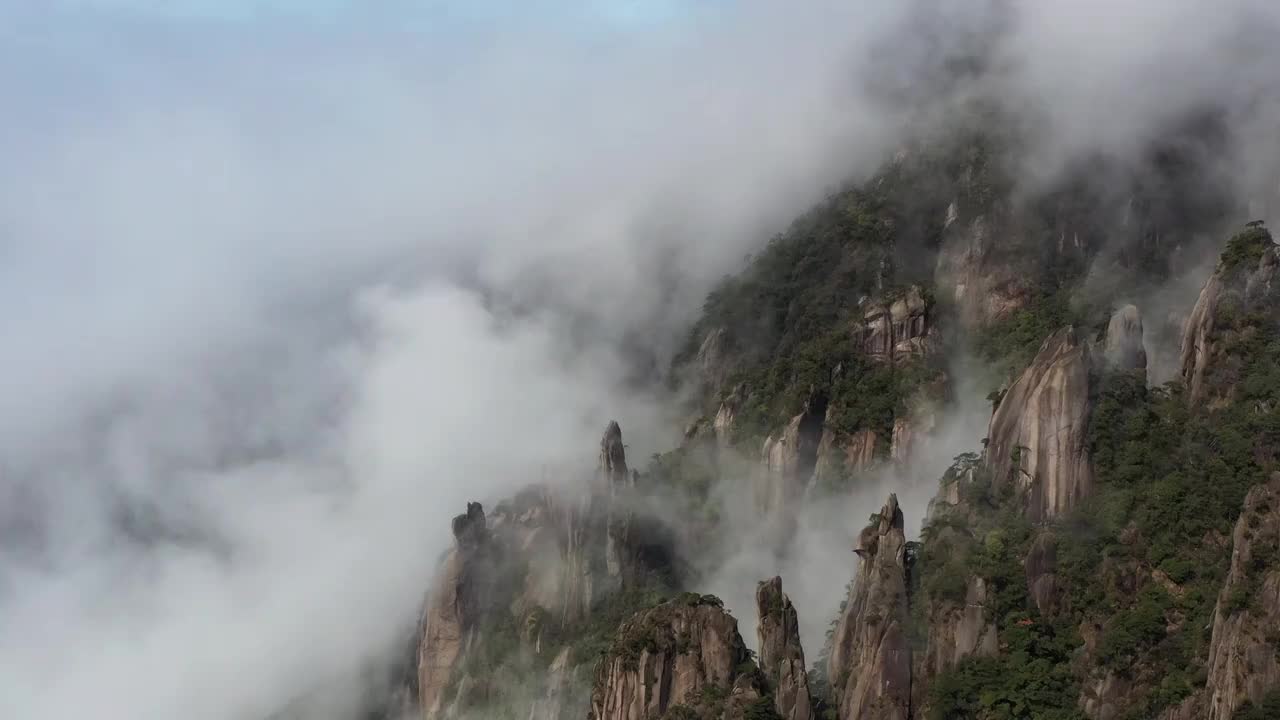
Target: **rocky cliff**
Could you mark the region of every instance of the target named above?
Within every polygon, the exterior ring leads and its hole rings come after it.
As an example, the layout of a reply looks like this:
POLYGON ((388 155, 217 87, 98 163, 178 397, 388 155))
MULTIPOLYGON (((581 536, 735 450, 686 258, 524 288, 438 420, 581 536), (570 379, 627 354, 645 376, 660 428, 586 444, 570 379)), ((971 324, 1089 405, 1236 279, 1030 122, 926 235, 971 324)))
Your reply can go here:
POLYGON ((1107 328, 1104 341, 1103 352, 1106 363, 1111 368, 1126 371, 1145 371, 1147 364, 1147 356, 1144 344, 1142 319, 1138 308, 1132 304, 1126 304, 1111 315, 1107 328))
POLYGON ((1280 475, 1275 475, 1268 484, 1255 486, 1248 494, 1233 534, 1230 570, 1214 611, 1212 639, 1209 650, 1207 689, 1207 720, 1230 720, 1244 702, 1260 703, 1269 691, 1280 686, 1280 568, 1275 564, 1280 557, 1280 475))
POLYGON ((987 460, 997 483, 1011 483, 1024 497, 1027 517, 1035 522, 1067 513, 1092 491, 1093 477, 1086 437, 1090 405, 1091 348, 1087 339, 1073 326, 1057 331, 1045 341, 1033 360, 1003 396, 991 419, 988 434, 987 460))
POLYGON ((859 558, 858 570, 844 612, 838 619, 832 638, 827 673, 838 700, 840 720, 906 720, 911 716, 912 656, 906 633, 908 607, 904 520, 895 495, 890 495, 888 501, 861 534, 855 551, 859 558))
POLYGON ((494 568, 489 534, 483 509, 479 503, 469 503, 465 514, 455 517, 452 526, 455 544, 444 562, 425 610, 418 668, 419 703, 430 718, 441 711, 446 688, 455 677, 458 664, 480 620, 489 611, 489 585, 494 568))
POLYGON ((622 624, 609 648, 597 666, 591 700, 591 720, 646 720, 657 717, 725 718, 730 695, 736 693, 738 703, 761 700, 748 651, 737 630, 737 624, 715 597, 687 594, 636 615, 622 624), (663 715, 678 712, 690 713, 681 715, 663 715))
POLYGON ((1266 228, 1255 224, 1233 237, 1212 275, 1204 285, 1194 306, 1184 325, 1179 353, 1180 375, 1187 388, 1189 400, 1194 403, 1205 397, 1207 384, 1220 389, 1207 402, 1221 401, 1236 369, 1227 357, 1232 347, 1242 340, 1247 340, 1255 313, 1274 317, 1276 285, 1273 281, 1279 261, 1273 240, 1266 228))
MULTIPOLYGON (((948 293, 959 310, 959 319, 965 327, 976 328, 1002 320, 1027 304, 1033 295, 1034 264, 1024 248, 1015 241, 1019 234, 1012 216, 1007 211, 957 199, 952 201, 946 212, 944 241, 937 260, 936 280, 940 289, 948 293)), ((962 180, 962 192, 974 192, 972 185, 979 183, 971 171, 967 180, 962 180)))
POLYGON ((1252 487, 1280 464, 1280 343, 1276 339, 1275 250, 1266 229, 1253 225, 1231 240, 1187 319, 1178 358, 1181 383, 1152 388, 1145 375, 1148 355, 1162 360, 1163 344, 1144 344, 1143 316, 1129 300, 1151 296, 1138 282, 1170 238, 1144 219, 1122 229, 1090 226, 1094 208, 1151 214, 1140 198, 1093 199, 1088 191, 1017 199, 986 145, 948 155, 899 160, 871 184, 837 192, 712 293, 673 374, 696 381, 684 445, 643 467, 628 465, 620 427, 611 423, 600 440, 597 470, 579 485, 534 488, 490 510, 467 509, 424 613, 416 679, 428 718, 488 709, 509 683, 522 719, 592 716, 596 720, 742 720, 766 717, 805 720, 832 706, 839 720, 922 720, 933 717, 1233 720, 1280 684, 1274 628, 1280 621, 1280 524, 1275 485, 1252 487), (802 522, 803 497, 849 501, 861 477, 892 477, 920 457, 924 437, 947 439, 950 404, 963 389, 950 358, 969 349, 1010 383, 994 400, 984 449, 966 446, 941 481, 919 543, 910 542, 894 495, 857 538, 855 578, 833 625, 824 672, 806 673, 795 608, 776 577, 757 586, 759 668, 717 599, 687 592, 707 575, 660 586, 650 576, 675 562, 641 510, 657 497, 682 526, 679 553, 712 567, 743 530, 721 515, 720 494, 751 495, 761 524, 775 530, 782 549, 802 522), (1096 274, 1122 278, 1092 297, 1096 274), (935 175, 922 199, 913 190, 935 175))
POLYGON ((755 475, 754 497, 757 509, 764 515, 776 518, 789 519, 798 500, 803 494, 817 466, 824 433, 823 426, 828 404, 824 396, 814 395, 805 405, 802 412, 793 417, 782 430, 767 437, 761 447, 761 467, 755 475))
POLYGON ((637 597, 654 572, 669 577, 670 539, 657 519, 646 516, 636 505, 635 476, 627 467, 621 429, 611 422, 602 437, 596 472, 577 485, 528 487, 487 514, 478 503, 469 503, 467 513, 454 519, 455 546, 445 559, 425 605, 418 648, 418 702, 428 719, 456 717, 467 709, 487 708, 491 713, 510 706, 532 707, 530 720, 551 720, 584 708, 585 698, 573 678, 585 675, 594 659, 575 655, 568 641, 593 632, 591 624, 603 608, 616 606, 619 597, 637 597), (541 668, 531 688, 525 680, 531 666, 541 668))
POLYGON ((803 650, 801 646, 797 613, 789 598, 783 593, 781 577, 759 583, 756 593, 756 602, 759 622, 757 631, 759 665, 773 691, 776 710, 783 720, 809 720, 813 717, 812 702, 803 650))
POLYGON ((921 357, 937 349, 939 333, 930 315, 931 305, 922 287, 918 285, 911 285, 905 291, 892 297, 866 301, 864 308, 861 347, 866 356, 876 361, 893 363, 921 357))

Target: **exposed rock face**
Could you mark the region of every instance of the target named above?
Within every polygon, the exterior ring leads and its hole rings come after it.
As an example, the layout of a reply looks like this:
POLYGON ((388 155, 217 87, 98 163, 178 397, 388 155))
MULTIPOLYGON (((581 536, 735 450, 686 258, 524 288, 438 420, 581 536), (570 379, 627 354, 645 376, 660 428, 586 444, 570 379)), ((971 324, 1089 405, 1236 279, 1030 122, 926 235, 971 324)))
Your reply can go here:
POLYGON ((1114 312, 1107 327, 1104 344, 1104 357, 1109 367, 1126 371, 1146 369, 1147 358, 1143 342, 1143 326, 1141 316, 1137 307, 1131 304, 1123 307, 1114 312))
POLYGON ((1231 568, 1215 608, 1213 630, 1209 653, 1207 689, 1207 719, 1212 720, 1229 720, 1246 699, 1259 704, 1266 692, 1280 685, 1280 663, 1277 659, 1276 637, 1280 626, 1280 570, 1274 562, 1280 555, 1280 476, 1274 476, 1269 484, 1254 487, 1247 495, 1243 511, 1234 530, 1231 568))
POLYGON ((817 451, 814 479, 817 483, 833 482, 845 475, 859 473, 869 468, 875 461, 879 438, 872 430, 861 430, 850 435, 839 435, 827 428, 822 434, 817 451))
POLYGON ((452 524, 456 544, 447 557, 427 603, 422 624, 423 632, 418 655, 419 704, 429 718, 441 712, 444 691, 450 682, 469 635, 487 609, 487 586, 492 563, 486 556, 489 549, 489 534, 483 509, 479 503, 468 503, 467 513, 455 517, 452 524))
POLYGON ((609 651, 597 666, 591 701, 591 717, 595 720, 650 720, 679 705, 693 708, 700 702, 703 688, 718 689, 727 695, 735 691, 743 703, 749 688, 759 699, 760 693, 745 678, 739 687, 739 669, 750 657, 738 631, 736 621, 708 596, 679 598, 638 614, 621 626, 609 651))
POLYGON ((759 619, 758 632, 758 654, 760 667, 774 692, 775 707, 783 720, 810 720, 812 716, 812 704, 803 650, 800 643, 797 614, 789 598, 783 593, 781 577, 775 577, 770 580, 759 583, 756 593, 757 610, 759 619))
POLYGON ((946 392, 947 379, 944 375, 930 385, 920 389, 908 402, 906 415, 895 418, 892 433, 890 456, 893 462, 898 465, 908 465, 921 454, 938 424, 940 399, 946 392))
POLYGON ((987 460, 996 482, 1011 482, 1024 494, 1027 517, 1033 521, 1042 521, 1069 511, 1092 490, 1092 468, 1086 441, 1087 424, 1090 410, 1090 346, 1073 327, 1066 327, 1047 339, 1031 364, 1007 391, 992 417, 988 434, 987 460))
POLYGON ((929 717, 928 688, 934 679, 970 656, 994 656, 1000 651, 996 625, 991 617, 989 590, 986 582, 982 577, 971 576, 967 579, 964 602, 958 603, 926 599, 927 643, 925 652, 916 654, 913 670, 913 717, 920 718, 929 717))
POLYGON ((634 478, 628 471, 620 426, 612 420, 607 426, 601 441, 600 456, 597 473, 597 482, 609 496, 606 549, 606 566, 609 577, 618 580, 624 585, 631 580, 637 564, 631 531, 633 517, 629 504, 632 499, 630 491, 635 487, 634 478))
POLYGON ((728 361, 727 334, 725 328, 716 328, 707 333, 698 349, 695 362, 699 378, 704 388, 719 388, 730 372, 728 361))
POLYGON ((935 275, 940 289, 950 292, 958 309, 961 323, 968 328, 980 327, 1003 318, 1026 305, 1031 298, 1035 275, 1029 272, 1025 262, 1010 255, 1003 247, 1009 245, 1007 236, 1017 236, 1017 231, 1007 227, 1003 214, 977 214, 969 217, 953 203, 948 212, 947 230, 938 257, 935 275))
MULTIPOLYGON (((1274 295, 1280 288, 1273 281, 1280 262, 1269 232, 1260 227, 1250 227, 1233 239, 1214 273, 1206 283, 1183 327, 1179 358, 1180 375, 1188 389, 1190 402, 1195 403, 1205 395, 1207 378, 1219 363, 1219 351, 1230 337, 1240 330, 1236 326, 1237 319, 1250 310, 1263 309, 1268 316, 1274 316, 1274 295), (1233 249, 1244 250, 1252 246, 1253 255, 1245 254, 1245 259, 1228 262, 1233 249), (1256 262, 1249 262, 1249 257, 1256 257, 1256 262)), ((1216 385, 1229 386, 1233 384, 1228 378, 1216 385)), ((1220 392, 1230 392, 1224 386, 1220 392)))
MULTIPOLYGON (((446 558, 425 607, 416 655, 419 705, 429 720, 467 711, 468 697, 505 699, 491 677, 461 677, 458 670, 473 648, 489 648, 497 627, 514 625, 521 651, 537 655, 557 652, 555 643, 547 645, 548 627, 571 633, 590 613, 601 593, 636 582, 669 558, 668 536, 655 520, 633 510, 634 475, 627 467, 620 427, 610 422, 601 441, 599 463, 593 480, 572 488, 532 486, 496 506, 488 516, 476 502, 452 522, 456 545, 446 558)), ((520 708, 534 720, 558 718, 586 708, 585 693, 574 693, 573 677, 583 659, 561 653, 551 660, 545 696, 531 709, 527 696, 520 699, 520 708)))
POLYGON ((862 531, 856 551, 859 556, 859 567, 850 596, 834 632, 828 666, 828 673, 839 700, 839 717, 843 720, 907 720, 911 712, 912 659, 904 628, 908 613, 904 523, 895 495, 890 495, 877 520, 862 531))
POLYGON ((528 720, 560 720, 571 703, 570 698, 576 679, 578 668, 571 665, 571 648, 565 647, 555 657, 549 667, 545 695, 531 703, 528 720))
POLYGON ((989 594, 986 581, 980 577, 973 576, 968 579, 964 603, 958 607, 944 607, 930 617, 927 669, 929 677, 933 677, 972 655, 986 656, 995 655, 998 650, 997 628, 988 618, 989 594))
POLYGON ((1102 677, 1085 681, 1079 702, 1082 710, 1091 720, 1115 720, 1120 714, 1133 689, 1130 681, 1115 672, 1107 672, 1102 677))
POLYGON ((825 398, 815 397, 807 403, 804 411, 794 417, 781 432, 770 436, 764 441, 761 452, 762 471, 756 474, 755 501, 757 509, 763 514, 772 515, 784 514, 803 493, 817 464, 818 452, 823 433, 823 422, 827 406, 825 398))
POLYGON ((740 383, 730 393, 720 405, 712 424, 714 434, 719 446, 725 447, 731 444, 733 428, 738 408, 746 393, 746 386, 740 383))
POLYGON ((1203 708, 1203 700, 1202 693, 1197 693, 1187 698, 1180 703, 1163 711, 1157 720, 1202 720, 1205 716, 1203 708))
POLYGON ((1193 403, 1201 394, 1205 372, 1208 366, 1211 353, 1213 322, 1222 285, 1219 275, 1215 273, 1205 284, 1190 315, 1185 322, 1180 348, 1180 374, 1189 391, 1189 395, 1193 403))
POLYGON ((922 288, 912 284, 903 295, 886 302, 872 302, 864 311, 862 335, 862 350, 873 359, 885 362, 900 362, 910 358, 924 355, 932 349, 937 334, 930 322, 929 304, 922 288))
POLYGON ((585 618, 595 597, 597 581, 604 574, 592 551, 595 543, 599 542, 600 523, 595 512, 592 494, 585 494, 570 502, 558 527, 562 557, 562 589, 560 593, 563 600, 560 606, 562 623, 570 624, 585 618))
POLYGON ((1051 616, 1061 610, 1061 600, 1056 572, 1057 564, 1057 546, 1056 539, 1050 532, 1041 532, 1033 541, 1024 564, 1029 594, 1040 613, 1046 617, 1051 616))

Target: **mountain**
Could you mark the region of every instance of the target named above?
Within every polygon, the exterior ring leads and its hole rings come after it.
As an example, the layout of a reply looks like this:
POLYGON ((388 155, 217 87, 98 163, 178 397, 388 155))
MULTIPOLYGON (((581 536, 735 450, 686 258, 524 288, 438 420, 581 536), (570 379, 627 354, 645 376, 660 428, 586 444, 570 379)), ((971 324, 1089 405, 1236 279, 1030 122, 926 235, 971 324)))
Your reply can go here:
POLYGON ((1080 160, 1052 182, 1029 186, 1015 171, 1026 151, 1007 116, 979 103, 938 131, 918 134, 869 179, 839 189, 798 219, 711 292, 668 376, 689 419, 682 444, 641 464, 628 457, 618 423, 603 431, 596 472, 535 485, 489 508, 473 503, 453 523, 454 544, 428 594, 403 692, 414 715, 425 718, 907 720, 1047 718, 1210 720, 1274 717, 1280 698, 1280 290, 1274 238, 1220 182, 1221 126, 1212 112, 1183 119, 1130 162, 1100 155, 1080 160), (755 589, 756 650, 749 649, 725 603, 702 588, 743 534, 723 512, 727 498, 750 508, 752 537, 766 560, 794 552, 816 506, 883 491, 870 516, 841 518, 854 542, 847 562, 818 569, 848 588, 822 647, 802 647, 803 616, 771 571, 755 589), (975 387, 989 389, 986 429, 955 420, 975 387))

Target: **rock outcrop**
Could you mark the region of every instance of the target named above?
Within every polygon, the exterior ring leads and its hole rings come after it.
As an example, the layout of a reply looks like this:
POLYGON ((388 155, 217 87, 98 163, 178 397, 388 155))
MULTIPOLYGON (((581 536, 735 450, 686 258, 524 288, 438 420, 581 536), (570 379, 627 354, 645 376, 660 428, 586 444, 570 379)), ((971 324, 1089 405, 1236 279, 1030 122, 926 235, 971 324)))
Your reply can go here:
POLYGON ((941 399, 947 394, 948 378, 944 374, 927 385, 919 389, 908 400, 905 414, 894 419, 890 448, 890 457, 894 464, 901 466, 910 465, 926 453, 930 439, 939 422, 941 399))
POLYGON ((1146 370, 1147 357, 1143 342, 1143 327, 1141 315, 1137 307, 1129 303, 1113 313, 1107 327, 1104 343, 1104 357, 1109 368, 1127 371, 1146 370))
POLYGON ((1046 340, 1029 366, 1003 396, 991 419, 988 435, 987 461, 996 483, 1012 483, 1024 497, 1027 518, 1035 522, 1046 520, 1069 511, 1092 491, 1093 477, 1086 436, 1090 405, 1091 350, 1089 344, 1074 327, 1067 327, 1055 333, 1046 340))
POLYGON ((573 697, 579 669, 571 663, 571 648, 565 647, 553 659, 548 669, 545 694, 531 703, 527 720, 561 720, 571 708, 576 709, 576 704, 573 697))
POLYGON ((773 691, 776 710, 783 720, 810 720, 813 716, 812 703, 803 649, 800 643, 797 613, 788 596, 783 593, 781 577, 775 577, 770 580, 759 583, 756 593, 756 600, 759 623, 757 628, 759 666, 773 691))
POLYGON ((606 429, 602 438, 597 474, 597 483, 601 493, 608 493, 606 556, 606 567, 609 577, 622 585, 632 583, 638 563, 631 533, 633 520, 632 504, 634 500, 631 492, 635 486, 634 476, 628 470, 620 426, 611 420, 606 429))
POLYGON ((1033 540, 1024 564, 1028 590, 1032 601, 1041 614, 1047 617, 1051 616, 1062 610, 1062 599, 1057 574, 1057 540, 1051 532, 1041 532, 1033 540))
POLYGON ((973 655, 986 656, 995 655, 998 650, 997 630, 990 617, 990 595, 986 581, 982 577, 972 576, 967 579, 964 601, 958 605, 942 605, 929 616, 927 655, 924 667, 927 677, 931 678, 953 667, 963 659, 973 655))
POLYGON ((862 531, 855 551, 859 557, 859 566, 851 592, 833 634, 828 666, 828 676, 839 701, 839 717, 843 720, 906 720, 911 716, 912 656, 905 631, 908 607, 904 520, 895 495, 890 495, 888 501, 871 524, 862 531))
POLYGON ((732 435, 738 408, 746 395, 747 389, 744 384, 738 384, 730 392, 721 403, 712 422, 712 429, 717 442, 720 447, 726 447, 732 444, 732 435))
POLYGON ((1028 260, 1009 254, 1007 236, 1018 236, 1016 230, 1006 227, 1007 220, 1002 213, 969 215, 957 209, 958 203, 953 202, 947 213, 946 233, 938 256, 935 274, 940 290, 950 294, 958 310, 961 323, 966 328, 981 327, 1004 318, 1026 305, 1032 297, 1035 274, 1030 271, 1028 260))
POLYGON ((419 705, 428 720, 452 717, 466 709, 467 700, 518 702, 523 710, 530 707, 527 691, 519 698, 505 697, 501 679, 466 675, 469 657, 481 658, 485 663, 503 662, 494 649, 515 646, 526 656, 543 656, 549 668, 544 692, 530 719, 554 718, 586 708, 585 693, 574 693, 572 679, 582 663, 595 661, 566 654, 559 639, 579 631, 605 594, 645 582, 649 573, 669 569, 670 539, 658 521, 638 511, 634 496, 635 476, 627 467, 621 431, 617 423, 610 423, 601 439, 597 472, 578 486, 560 487, 532 486, 496 506, 487 516, 479 504, 469 503, 467 513, 453 520, 455 546, 445 559, 425 605, 416 656, 419 705))
POLYGON ((1259 704, 1268 691, 1280 686, 1280 660, 1277 656, 1280 642, 1280 567, 1275 563, 1280 557, 1280 474, 1267 484, 1254 487, 1247 495, 1233 534, 1233 548, 1230 570, 1215 609, 1206 687, 1208 720, 1229 720, 1245 700, 1259 704))
POLYGON ((492 565, 489 533, 483 508, 479 503, 468 503, 467 512, 454 518, 452 525, 455 543, 445 561, 426 606, 421 624, 423 633, 418 654, 419 705, 430 718, 442 710, 445 690, 454 678, 455 670, 475 627, 487 611, 490 600, 488 594, 492 565))
POLYGON ((1079 704, 1085 715, 1093 720, 1117 720, 1127 701, 1131 699, 1134 684, 1129 678, 1113 671, 1109 671, 1096 678, 1090 678, 1083 683, 1079 704))
POLYGON ((743 673, 750 657, 738 631, 736 622, 712 596, 686 595, 639 613, 620 627, 610 648, 598 664, 591 699, 591 719, 596 720, 650 720, 680 706, 696 711, 715 712, 709 717, 722 717, 735 694, 739 705, 746 705, 764 697, 751 673, 743 673), (716 708, 700 707, 710 703, 720 703, 716 708))
POLYGON ((818 445, 813 479, 819 484, 836 482, 844 477, 865 471, 873 465, 877 457, 877 449, 880 444, 878 436, 872 431, 865 429, 847 435, 839 434, 829 429, 824 429, 818 445))
POLYGON ((899 296, 880 301, 870 301, 864 309, 861 346, 864 353, 873 360, 893 363, 924 355, 930 352, 936 344, 937 332, 931 323, 929 302, 922 288, 917 285, 911 285, 899 296))
POLYGON ((719 388, 731 372, 729 359, 728 334, 723 326, 711 330, 705 335, 696 354, 695 365, 698 378, 704 388, 719 388))
MULTIPOLYGON (((1183 327, 1179 357, 1180 375, 1188 390, 1189 402, 1196 403, 1204 397, 1210 374, 1218 366, 1223 349, 1244 330, 1243 324, 1247 313, 1262 307, 1266 315, 1274 316, 1274 303, 1267 303, 1279 289, 1273 281, 1280 262, 1270 233, 1262 226, 1251 226, 1231 240, 1215 271, 1203 287, 1194 306, 1183 327)), ((1232 384, 1230 378, 1214 383, 1218 393, 1228 393, 1232 384)))
POLYGON ((1180 348, 1180 374, 1188 389, 1190 397, 1193 401, 1200 396, 1206 370, 1209 364, 1212 344, 1212 334, 1217 304, 1222 285, 1219 275, 1215 272, 1209 279, 1201 291, 1191 313, 1185 321, 1180 348))
MULTIPOLYGON (((986 579, 972 572, 965 577, 963 595, 957 599, 932 596, 926 591, 911 599, 912 604, 921 604, 925 624, 926 643, 923 652, 916 651, 913 668, 913 713, 916 718, 929 717, 928 688, 937 677, 970 656, 994 656, 1000 649, 993 604, 993 593, 986 579)), ((968 538, 968 529, 976 522, 975 508, 970 505, 968 498, 978 476, 984 474, 976 456, 971 456, 970 464, 953 466, 944 475, 938 492, 930 503, 927 518, 926 547, 963 547, 968 538)))
POLYGON ((792 506, 803 494, 817 464, 819 446, 822 440, 827 401, 822 397, 813 397, 806 404, 802 412, 794 417, 782 431, 766 438, 761 448, 761 470, 756 474, 754 499, 760 514, 785 517, 792 506))

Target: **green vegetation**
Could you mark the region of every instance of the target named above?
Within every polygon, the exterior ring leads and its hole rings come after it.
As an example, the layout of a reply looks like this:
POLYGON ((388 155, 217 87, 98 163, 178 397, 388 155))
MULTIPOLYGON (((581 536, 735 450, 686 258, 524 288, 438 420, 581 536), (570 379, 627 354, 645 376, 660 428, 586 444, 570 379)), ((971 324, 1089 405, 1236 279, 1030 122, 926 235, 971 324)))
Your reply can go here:
POLYGON ((803 341, 791 354, 777 359, 770 365, 739 371, 731 377, 728 387, 743 386, 749 390, 734 419, 734 443, 758 442, 768 433, 802 411, 811 398, 823 397, 831 404, 829 429, 847 434, 866 429, 878 434, 887 450, 895 418, 907 411, 907 401, 917 389, 938 376, 940 370, 920 360, 891 364, 872 360, 862 353, 859 331, 842 327, 803 341))
MULTIPOLYGON (((1212 614, 1226 575, 1226 546, 1248 489, 1267 479, 1280 447, 1280 339, 1274 323, 1275 309, 1245 294, 1239 277, 1225 286, 1215 319, 1214 356, 1205 384, 1205 395, 1218 400, 1192 403, 1179 383, 1149 389, 1140 374, 1113 372, 1098 377, 1087 441, 1095 472, 1095 492, 1073 513, 1052 523, 1054 535, 1071 539, 1058 544, 1056 570, 1063 608, 1052 618, 1039 617, 1025 596, 1025 579, 1019 577, 1029 535, 980 472, 960 458, 946 481, 967 473, 961 514, 937 518, 926 531, 920 555, 921 589, 930 602, 960 603, 970 576, 984 577, 996 593, 992 616, 999 619, 1000 655, 989 658, 969 658, 938 678, 930 694, 935 718, 1076 718, 1081 668, 1117 673, 1133 683, 1120 718, 1127 720, 1155 717, 1203 685, 1212 614), (1086 664, 1072 665, 1083 643, 1073 629, 1083 623, 1097 626, 1097 643, 1086 664)), ((984 336, 978 347, 990 357, 1026 359, 1036 336, 1065 321, 1065 303, 1050 296, 984 336)), ((1228 612, 1247 611, 1258 598, 1259 580, 1280 556, 1280 545, 1272 538, 1254 537, 1257 554, 1246 579, 1224 601, 1228 612)), ((1255 265, 1270 237, 1253 227, 1232 240, 1221 262, 1226 270, 1255 265)), ((1276 707, 1243 709, 1239 717, 1273 717, 1276 707)))
MULTIPOLYGON (((725 277, 707 297, 702 314, 674 362, 677 368, 691 365, 705 338, 718 331, 723 339, 719 360, 726 378, 716 387, 704 388, 702 412, 710 412, 737 386, 746 390, 735 424, 735 442, 756 442, 800 411, 806 402, 817 393, 834 403, 836 425, 847 433, 867 428, 889 440, 894 413, 903 411, 905 398, 926 378, 937 374, 927 368, 892 368, 869 362, 862 352, 865 302, 890 303, 912 285, 932 278, 931 250, 939 244, 947 203, 953 198, 953 179, 965 172, 967 166, 951 158, 923 154, 890 166, 865 183, 840 189, 801 217, 754 256, 740 274, 725 277)), ((924 298, 932 313, 933 298, 924 298)))
POLYGON ((1084 715, 1075 707, 1078 687, 1068 664, 1075 645, 1074 637, 1060 633, 1054 626, 1021 614, 1013 614, 1001 623, 1002 652, 996 657, 969 657, 936 679, 930 689, 930 720, 960 720, 974 718, 985 720, 1084 720, 1084 715))
MULTIPOLYGON (((722 601, 714 595, 702 595, 691 592, 684 592, 672 599, 635 616, 621 625, 607 653, 622 658, 624 668, 634 668, 642 654, 677 651, 688 647, 689 639, 677 635, 672 629, 672 624, 677 614, 686 608, 713 607, 718 609, 723 607, 722 601)), ((740 651, 744 658, 750 658, 745 647, 740 647, 740 651)))
POLYGON ((931 620, 923 615, 925 605, 942 610, 963 607, 971 578, 982 578, 986 587, 986 619, 996 625, 1002 651, 995 657, 970 657, 937 677, 930 688, 930 720, 1047 718, 1073 720, 1082 717, 1074 707, 1080 689, 1069 664, 1079 639, 1070 623, 1041 617, 1030 601, 1023 562, 1033 538, 1033 530, 1008 487, 995 484, 975 454, 960 455, 944 476, 943 483, 961 482, 962 504, 950 512, 940 512, 926 528, 912 574, 917 575, 925 599, 913 603, 912 625, 920 626, 931 620))
POLYGON ((1225 273, 1230 273, 1240 268, 1251 269, 1257 266, 1266 249, 1273 245, 1271 236, 1267 229, 1261 225, 1251 224, 1228 241, 1226 248, 1220 257, 1219 268, 1225 273))
POLYGON ((1232 720, 1273 720, 1280 717, 1280 687, 1268 693, 1261 702, 1256 705, 1248 701, 1232 716, 1232 720))
POLYGON ((1069 289, 1064 287, 1049 293, 1036 295, 1022 308, 1013 312, 1006 318, 976 332, 973 341, 973 351, 980 358, 992 364, 1000 377, 1011 377, 1029 364, 1045 340, 1054 332, 1067 325, 1080 323, 1081 317, 1071 310, 1069 289))

